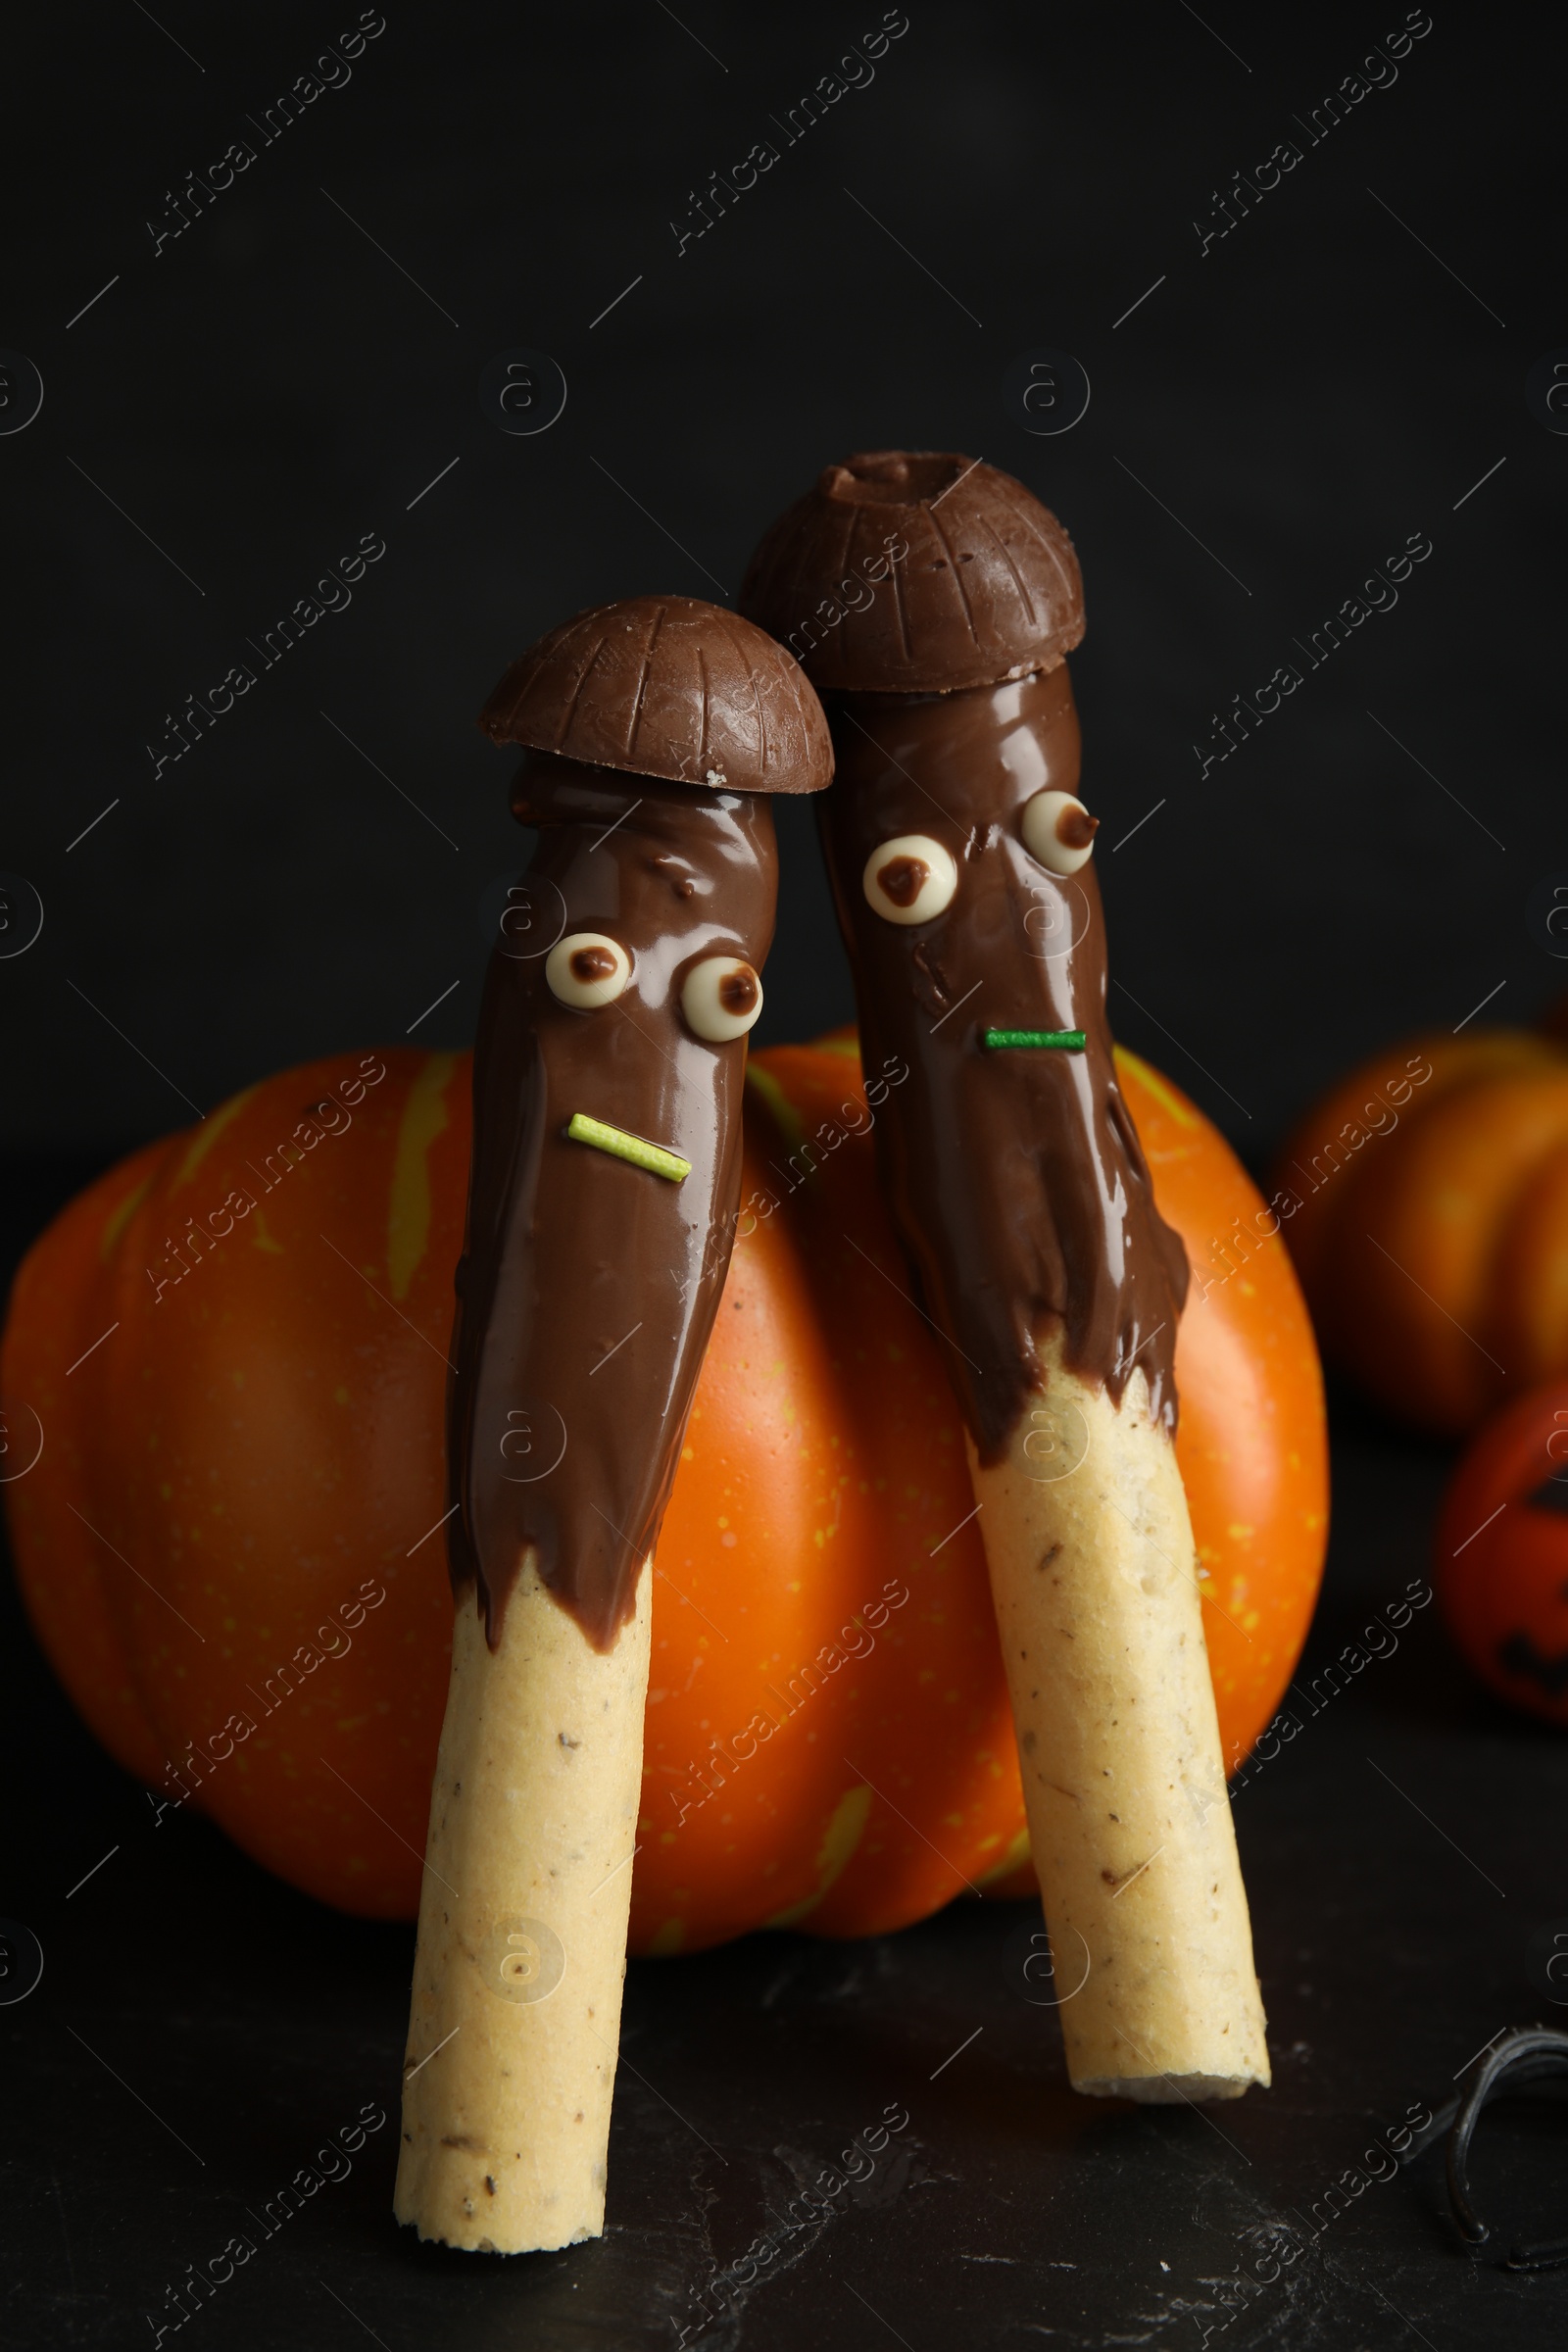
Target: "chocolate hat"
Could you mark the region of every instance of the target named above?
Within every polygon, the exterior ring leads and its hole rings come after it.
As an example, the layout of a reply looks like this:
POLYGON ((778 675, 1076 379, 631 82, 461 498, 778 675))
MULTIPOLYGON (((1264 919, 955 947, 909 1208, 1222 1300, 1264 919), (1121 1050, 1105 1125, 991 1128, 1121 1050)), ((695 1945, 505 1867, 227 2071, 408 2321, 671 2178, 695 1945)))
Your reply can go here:
POLYGON ((1085 628, 1081 575, 1070 540, 1057 518, 1012 476, 957 454, 890 451, 859 454, 824 469, 814 488, 777 519, 753 556, 740 597, 741 610, 791 649, 818 690, 951 691, 993 684, 1054 667, 1081 639, 1085 628))
POLYGON ((545 635, 513 662, 487 702, 479 723, 497 744, 516 744, 589 763, 686 785, 754 793, 809 793, 831 782, 834 760, 824 714, 797 662, 761 628, 726 610, 690 598, 648 596, 622 600, 579 613, 545 635))

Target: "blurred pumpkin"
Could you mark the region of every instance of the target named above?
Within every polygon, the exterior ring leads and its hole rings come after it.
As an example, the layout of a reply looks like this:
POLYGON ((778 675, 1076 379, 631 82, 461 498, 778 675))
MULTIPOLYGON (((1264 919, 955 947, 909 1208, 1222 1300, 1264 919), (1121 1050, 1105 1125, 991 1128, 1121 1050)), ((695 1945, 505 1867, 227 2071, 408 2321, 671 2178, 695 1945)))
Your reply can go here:
POLYGON ((1422 1430, 1452 1437, 1471 1430, 1503 1396, 1568 1369, 1568 1053, 1548 1036, 1501 1029, 1419 1037, 1372 1058, 1324 1096, 1291 1138, 1275 1171, 1276 1202, 1287 1194, 1298 1203, 1284 1226, 1326 1357, 1389 1413, 1422 1430))
POLYGON ((1442 1611, 1456 1643, 1480 1679, 1505 1701, 1568 1727, 1568 1379, 1556 1379, 1522 1396, 1486 1423, 1465 1452, 1446 1492, 1437 1527, 1435 1587, 1442 1611))
MULTIPOLYGON (((6 1489, 21 1585, 39 1638, 76 1705, 113 1754, 166 1802, 191 1796, 253 1857, 319 1898, 370 1916, 414 1916, 451 1635, 443 1537, 443 1401, 471 1130, 467 1056, 403 1052, 308 1065, 263 1082, 100 1178, 38 1240, 18 1275, 0 1361, 0 1395, 46 1433, 41 1460, 6 1489)), ((1017 1764, 958 1418, 935 1339, 914 1305, 878 1200, 869 1131, 888 1081, 863 1089, 853 1032, 754 1055, 749 1074, 743 1217, 656 1562, 654 1655, 631 1934, 635 1950, 693 1949, 769 1923, 839 1936, 882 1932, 928 1914, 968 1884, 1009 1890, 1030 1884, 1017 1764)), ((1269 1249, 1188 1311, 1179 1337, 1180 1452, 1203 1563, 1205 1616, 1227 1756, 1236 1761, 1274 1712, 1304 1639, 1326 1545, 1326 1457, 1318 1359, 1286 1252, 1269 1249)), ((1164 1209, 1198 1256, 1259 1200, 1223 1139, 1171 1085, 1127 1054, 1121 1076, 1164 1209)))

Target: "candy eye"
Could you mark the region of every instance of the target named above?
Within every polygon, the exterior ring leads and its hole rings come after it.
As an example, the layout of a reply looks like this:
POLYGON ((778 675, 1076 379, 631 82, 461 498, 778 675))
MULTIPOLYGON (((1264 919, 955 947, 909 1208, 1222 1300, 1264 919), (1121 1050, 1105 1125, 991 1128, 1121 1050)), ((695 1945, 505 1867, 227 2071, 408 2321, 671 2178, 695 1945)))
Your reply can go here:
POLYGON ((755 969, 742 958, 724 956, 707 956, 691 968, 681 988, 681 1005, 687 1024, 698 1037, 709 1042, 725 1042, 741 1037, 753 1027, 760 1014, 763 999, 760 981, 755 969))
POLYGON ((957 889, 957 866, 952 855, 941 843, 925 835, 899 836, 881 844, 867 860, 862 875, 863 892, 871 908, 886 920, 903 925, 923 924, 941 914, 951 904, 957 889))
POLYGON ((1051 872, 1064 876, 1077 872, 1092 856, 1093 841, 1100 820, 1091 816, 1080 800, 1062 790, 1049 790, 1035 794, 1024 806, 1021 823, 1023 840, 1031 855, 1051 872))
POLYGON ((553 995, 564 1004, 578 1009, 595 1009, 614 1002, 624 990, 631 975, 631 961, 625 950, 615 941, 604 935, 586 932, 569 934, 558 943, 546 959, 545 976, 553 995))

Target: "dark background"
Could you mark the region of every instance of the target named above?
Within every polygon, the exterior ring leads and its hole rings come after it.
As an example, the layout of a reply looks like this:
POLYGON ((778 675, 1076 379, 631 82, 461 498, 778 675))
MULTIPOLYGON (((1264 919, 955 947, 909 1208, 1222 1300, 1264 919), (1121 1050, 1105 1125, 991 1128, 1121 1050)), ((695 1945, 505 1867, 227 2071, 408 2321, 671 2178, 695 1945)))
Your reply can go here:
MULTIPOLYGON (((1554 715, 1568 447, 1529 416, 1522 382, 1564 326, 1558 36, 1443 11, 1397 71, 1315 147, 1298 123, 1405 13, 1191 12, 1177 0, 1106 10, 919 6, 878 66, 678 259, 670 222, 819 78, 881 10, 661 8, 399 11, 338 87, 266 148, 249 125, 359 12, 272 8, 146 15, 126 6, 40 13, 15 29, 4 170, 10 264, 1 337, 42 370, 43 412, 0 452, 13 594, 3 866, 32 882, 47 910, 38 945, 5 969, 7 1138, 25 1151, 127 1147, 289 1061, 406 1035, 438 1045, 469 1040, 484 954, 479 902, 524 846, 505 809, 509 767, 472 722, 507 660, 579 606, 648 589, 733 594, 760 530, 828 461, 867 444, 955 447, 1017 471, 1069 524, 1086 574, 1090 631, 1075 663, 1124 1039, 1169 1069, 1254 1157, 1329 1074, 1411 1023, 1450 1027, 1503 981, 1489 1016, 1529 1017, 1566 975, 1529 937, 1530 888, 1567 858, 1554 715), (1200 780, 1193 746, 1418 530, 1435 553, 1235 757, 1200 780), (155 776, 146 746, 369 530, 388 554, 184 759, 155 776), (478 375, 491 356, 522 345, 554 355, 569 385, 564 414, 537 437, 508 438, 479 410, 478 375), (1002 404, 1007 363, 1040 345, 1075 353, 1094 385, 1088 415, 1062 437, 1031 437, 1002 404), (1199 251, 1216 192, 1292 137, 1304 159, 1231 235, 1199 251), (258 161, 153 258, 169 196, 243 135, 258 161)), ((761 1041, 809 1033, 852 1009, 807 816, 796 810, 761 1041)))
MULTIPOLYGON (((1069 524, 1084 564, 1091 627, 1075 667, 1112 941, 1117 1031, 1190 1089, 1254 1164, 1325 1079, 1406 1027, 1532 1017, 1568 976, 1530 929, 1531 891, 1568 861, 1559 742, 1562 532, 1568 449, 1526 410, 1526 370, 1563 344, 1562 41, 1544 19, 1449 12, 1319 145, 1298 124, 1405 13, 910 5, 908 32, 706 236, 675 253, 691 191, 743 157, 882 11, 638 6, 500 12, 393 6, 351 74, 269 147, 249 125, 359 12, 126 4, 11 21, 1 157, 8 253, 0 340, 42 370, 43 411, 0 448, 11 598, 0 866, 41 894, 43 934, 0 972, 8 1257, 91 1169, 287 1061, 373 1043, 466 1043, 477 1006, 485 890, 520 860, 499 759, 471 722, 506 661, 575 607, 648 589, 733 594, 760 530, 830 460, 866 445, 954 447, 1018 472, 1069 524), (1434 554, 1236 755, 1201 780, 1192 746, 1416 531, 1434 554), (155 776, 146 746, 368 531, 384 558, 185 758, 155 776), (1002 400, 1008 363, 1043 346, 1076 354, 1094 385, 1088 415, 1059 438, 1028 435, 1002 400), (548 432, 509 438, 480 411, 480 369, 517 346, 553 354, 569 397, 548 432), (240 136, 258 160, 155 259, 145 222, 240 136), (1218 189, 1294 137, 1304 159, 1232 234, 1199 251, 1218 189)), ((899 2098, 914 2117, 911 2165, 704 2341, 721 2346, 1005 2343, 1343 2346, 1560 2342, 1565 2284, 1470 2268, 1445 2231, 1437 2160, 1368 2193, 1306 2249, 1288 2289, 1233 2309, 1220 2282, 1298 2218, 1412 2096, 1435 2100, 1487 2036, 1541 2010, 1523 1962, 1530 1932, 1567 1910, 1561 1742, 1475 1697, 1426 1612, 1403 1646, 1238 1798, 1279 2087, 1212 2118, 1089 2111, 1066 2092, 1054 2025, 1009 1992, 1000 1954, 1022 1914, 961 1905, 906 1936, 844 1948, 778 1936, 631 1976, 606 2239, 571 2255, 478 2267, 395 2236, 383 2141, 197 2323, 213 2343, 670 2345, 701 2280, 742 2249, 804 2164, 899 2098)), ((276 1887, 194 1820, 151 1838, 143 1801, 73 1723, 15 1614, 5 1629, 6 1911, 43 1938, 45 1983, 0 2022, 9 2093, 0 2211, 10 2257, 0 2328, 18 2346, 144 2344, 164 2291, 369 2097, 395 2104, 412 1934, 341 1922, 276 1887), (66 1906, 66 1886, 115 1840, 122 1853, 66 1906)), ((1423 1570, 1444 1456, 1382 1432, 1337 1408, 1337 1539, 1309 1668, 1423 1570)), ((793 809, 762 1041, 807 1034, 852 1009, 808 814, 793 809)), ((1493 2139, 1494 2189, 1536 2233, 1564 2226, 1562 2139, 1525 2113, 1493 2139)))

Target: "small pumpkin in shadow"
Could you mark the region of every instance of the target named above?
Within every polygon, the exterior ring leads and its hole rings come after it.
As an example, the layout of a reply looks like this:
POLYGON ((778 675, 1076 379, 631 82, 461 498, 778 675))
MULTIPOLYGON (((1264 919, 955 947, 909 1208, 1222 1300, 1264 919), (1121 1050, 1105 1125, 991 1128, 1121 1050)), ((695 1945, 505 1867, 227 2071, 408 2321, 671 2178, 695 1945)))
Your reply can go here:
POLYGON ((1568 1377, 1540 1385, 1488 1421, 1467 1449, 1446 1491, 1436 1533, 1436 1591, 1449 1632, 1476 1674, 1505 1702, 1568 1727, 1568 1377))

